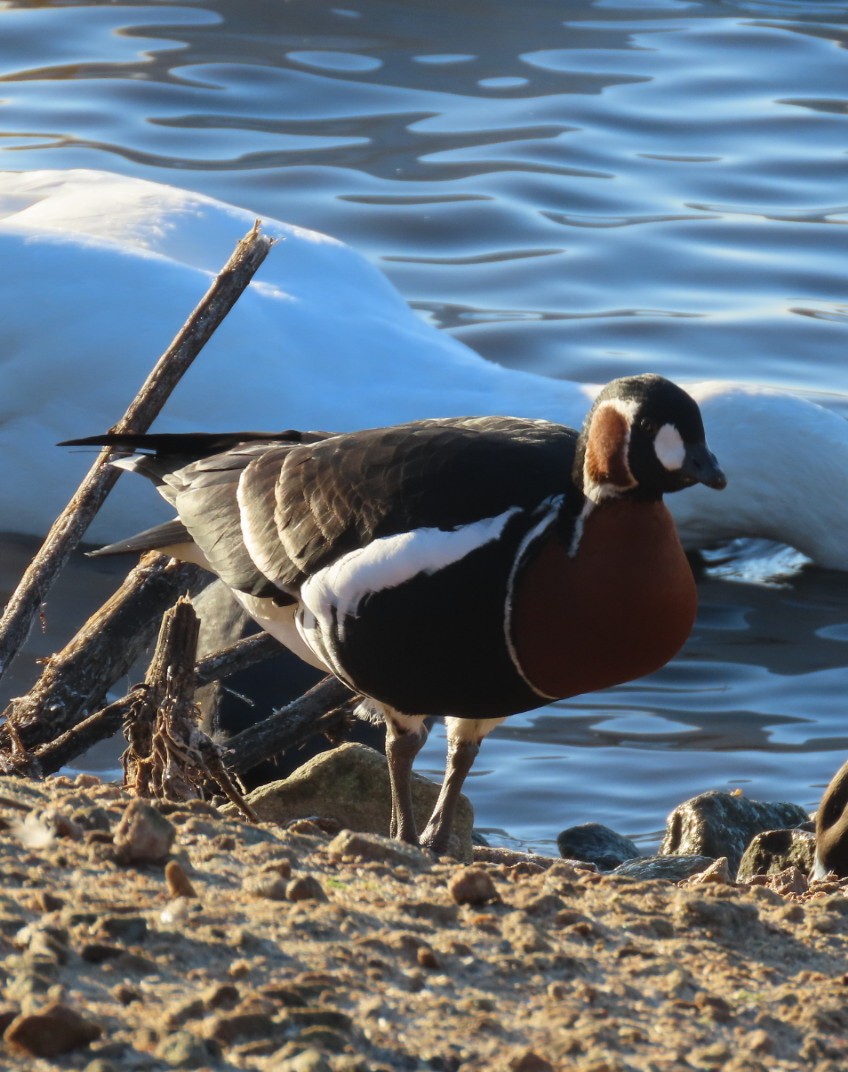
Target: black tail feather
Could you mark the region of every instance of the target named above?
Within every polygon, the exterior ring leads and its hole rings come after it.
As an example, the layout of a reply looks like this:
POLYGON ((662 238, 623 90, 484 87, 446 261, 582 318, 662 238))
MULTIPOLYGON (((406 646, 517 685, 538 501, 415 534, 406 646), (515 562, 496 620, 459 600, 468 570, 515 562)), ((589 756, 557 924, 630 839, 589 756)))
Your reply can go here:
POLYGON ((330 437, 333 433, 318 431, 300 431, 290 429, 279 432, 187 433, 111 433, 63 441, 57 446, 108 446, 128 452, 140 451, 153 453, 160 456, 197 458, 210 456, 249 442, 313 443, 330 437))
POLYGON ((93 557, 133 553, 138 554, 153 550, 157 550, 192 542, 190 535, 180 520, 174 520, 151 528, 125 540, 110 544, 89 553, 89 557, 93 557))

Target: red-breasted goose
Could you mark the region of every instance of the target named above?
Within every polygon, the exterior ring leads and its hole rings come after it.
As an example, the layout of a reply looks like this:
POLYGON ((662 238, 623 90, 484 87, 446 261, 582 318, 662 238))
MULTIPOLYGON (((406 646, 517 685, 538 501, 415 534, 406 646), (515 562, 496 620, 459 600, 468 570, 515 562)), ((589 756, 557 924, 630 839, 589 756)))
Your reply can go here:
POLYGON ((446 418, 343 434, 105 435, 64 444, 105 444, 135 453, 114 463, 149 477, 177 511, 178 520, 102 550, 103 555, 156 548, 203 565, 223 579, 258 623, 308 662, 328 670, 366 697, 366 706, 386 721, 394 836, 417 842, 410 792, 411 765, 426 736, 425 715, 448 715, 448 765, 439 800, 420 842, 440 852, 446 848, 460 789, 485 735, 508 715, 635 678, 663 666, 683 645, 694 621, 697 601, 694 579, 662 496, 698 483, 722 489, 726 478, 707 447, 699 407, 682 389, 657 375, 616 379, 600 392, 581 433, 551 422, 505 417, 446 418))

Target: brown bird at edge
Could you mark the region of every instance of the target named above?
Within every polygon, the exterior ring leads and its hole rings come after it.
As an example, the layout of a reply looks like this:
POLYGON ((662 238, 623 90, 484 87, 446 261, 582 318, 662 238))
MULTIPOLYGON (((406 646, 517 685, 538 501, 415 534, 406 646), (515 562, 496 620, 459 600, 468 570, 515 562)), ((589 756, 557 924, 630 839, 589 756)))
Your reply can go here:
POLYGON ((707 446, 699 407, 683 389, 655 374, 613 380, 600 392, 580 432, 551 422, 510 417, 444 418, 347 433, 111 434, 70 441, 60 445, 108 445, 129 455, 112 463, 148 477, 177 512, 177 519, 95 553, 111 554, 157 550, 204 566, 223 580, 255 621, 308 663, 333 674, 363 697, 369 713, 384 719, 392 801, 391 835, 442 852, 447 848, 461 787, 484 737, 509 715, 637 678, 661 667, 676 654, 690 634, 697 608, 696 584, 662 495, 699 483, 721 490, 727 481, 707 446), (411 772, 431 715, 446 716, 448 751, 445 777, 433 814, 419 839, 412 810, 411 772))

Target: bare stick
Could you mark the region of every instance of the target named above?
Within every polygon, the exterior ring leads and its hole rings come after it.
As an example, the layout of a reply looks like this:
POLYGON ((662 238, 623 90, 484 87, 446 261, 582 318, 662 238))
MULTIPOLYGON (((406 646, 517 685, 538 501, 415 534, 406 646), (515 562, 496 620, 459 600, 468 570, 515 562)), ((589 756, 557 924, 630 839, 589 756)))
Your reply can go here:
MULTIPOLYGON (((23 754, 23 746, 16 752, 0 756, 3 761, 0 771, 23 773, 29 769, 25 763, 34 761, 43 775, 54 773, 98 742, 112 737, 122 726, 144 685, 136 685, 126 695, 90 715, 51 739, 35 745, 32 754, 23 754)), ((265 633, 238 641, 228 648, 213 653, 199 660, 195 668, 195 688, 226 677, 277 653, 280 647, 279 643, 265 633)), ((151 640, 161 617, 161 611, 146 632, 151 640)), ((30 695, 17 703, 29 703, 30 695)))
MULTIPOLYGON (((260 234, 258 220, 252 230, 245 236, 170 346, 161 357, 122 419, 114 426, 113 431, 145 431, 161 410, 169 394, 248 284, 270 249, 273 239, 260 234)), ((0 678, 4 673, 27 639, 34 619, 50 587, 72 553, 117 478, 118 470, 106 465, 110 452, 102 451, 70 502, 52 527, 41 549, 30 565, 0 619, 0 678)))
POLYGON ((230 676, 256 663, 275 656, 283 650, 280 642, 265 632, 246 637, 223 649, 210 653, 198 661, 196 668, 196 686, 201 687, 210 683, 230 676))
POLYGON ((155 652, 142 689, 138 690, 125 723, 128 746, 122 757, 125 787, 138 796, 180 801, 196 798, 210 778, 250 820, 257 820, 221 762, 220 748, 196 726, 200 710, 194 700, 196 650, 200 623, 189 599, 181 598, 164 616, 155 652))
POLYGON ((64 733, 28 754, 29 762, 36 766, 39 776, 45 776, 54 773, 99 742, 112 737, 119 731, 136 697, 136 690, 144 687, 139 685, 127 695, 91 715, 64 733))
POLYGON ((304 740, 313 733, 338 727, 352 705, 360 698, 336 678, 328 676, 301 697, 262 721, 234 736, 228 741, 224 761, 229 769, 240 776, 265 760, 304 740))
POLYGON ((10 743, 9 727, 13 726, 22 748, 31 749, 62 735, 104 702, 107 691, 130 667, 155 638, 162 615, 181 592, 196 592, 207 582, 209 575, 198 566, 179 562, 154 552, 146 554, 108 601, 93 614, 61 652, 50 657, 39 679, 26 696, 13 699, 2 714, 7 726, 0 728, 0 771, 20 768, 20 756, 8 753, 10 743))

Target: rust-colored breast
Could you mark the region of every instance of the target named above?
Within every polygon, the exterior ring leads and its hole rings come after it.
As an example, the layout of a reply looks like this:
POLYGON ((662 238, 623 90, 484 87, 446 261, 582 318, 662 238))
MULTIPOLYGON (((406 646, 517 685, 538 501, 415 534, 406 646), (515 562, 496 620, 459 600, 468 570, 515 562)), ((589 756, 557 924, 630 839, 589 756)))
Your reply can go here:
POLYGON ((570 559, 565 546, 552 535, 518 577, 511 616, 512 640, 521 670, 534 687, 547 695, 563 698, 624 682, 657 670, 676 654, 691 632, 697 608, 696 586, 672 519, 663 503, 638 503, 616 500, 599 504, 587 518, 577 554, 570 559))

